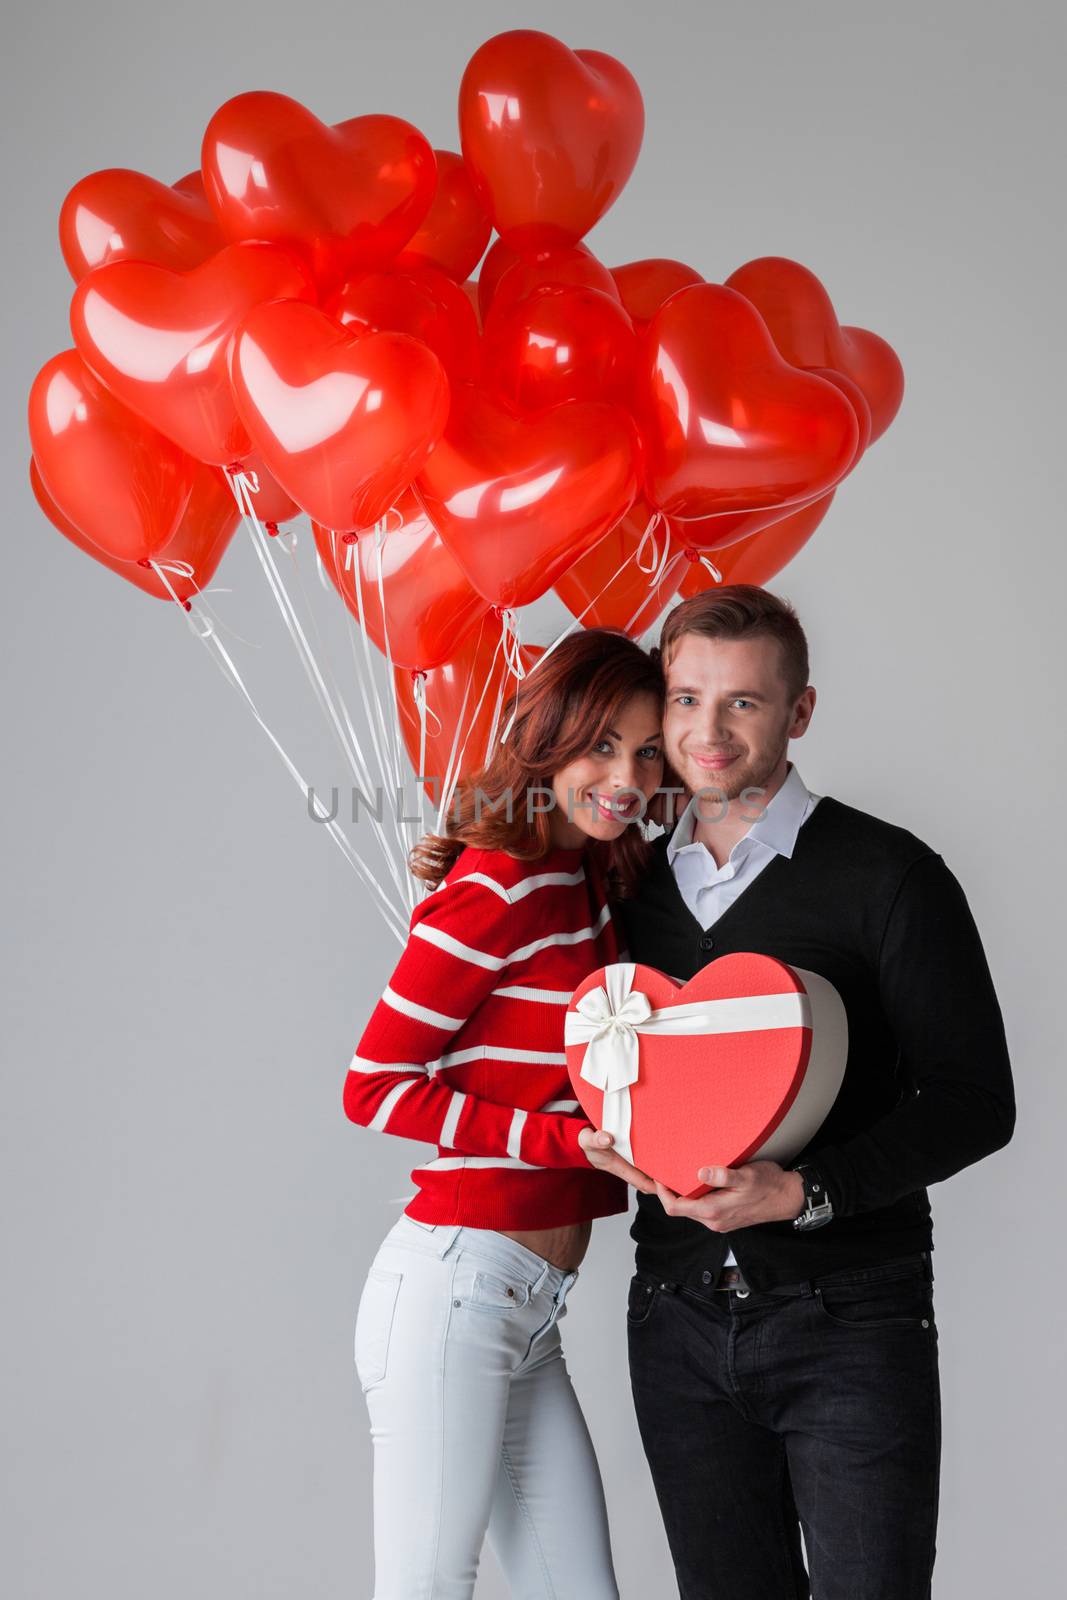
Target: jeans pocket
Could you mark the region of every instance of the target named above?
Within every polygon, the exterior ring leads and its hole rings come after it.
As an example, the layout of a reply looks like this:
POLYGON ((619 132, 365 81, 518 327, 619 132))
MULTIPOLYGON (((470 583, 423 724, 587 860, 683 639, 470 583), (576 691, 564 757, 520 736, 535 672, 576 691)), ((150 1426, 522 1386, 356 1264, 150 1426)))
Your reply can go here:
POLYGON ((357 1314, 354 1341, 354 1356, 361 1387, 365 1391, 384 1380, 387 1371, 389 1347, 402 1274, 372 1266, 364 1286, 357 1314))
POLYGON ((518 1273, 501 1266, 477 1268, 465 1274, 457 1294, 464 1304, 477 1311, 509 1315, 521 1310, 529 1304, 531 1296, 531 1285, 518 1273))
POLYGON ((634 1327, 642 1325, 649 1319, 659 1291, 657 1285, 650 1280, 635 1275, 631 1280, 629 1288, 627 1310, 627 1323, 634 1327))
POLYGON ((816 1285, 814 1299, 823 1319, 836 1327, 860 1331, 880 1329, 931 1329, 934 1325, 932 1285, 926 1278, 916 1275, 889 1280, 816 1285))

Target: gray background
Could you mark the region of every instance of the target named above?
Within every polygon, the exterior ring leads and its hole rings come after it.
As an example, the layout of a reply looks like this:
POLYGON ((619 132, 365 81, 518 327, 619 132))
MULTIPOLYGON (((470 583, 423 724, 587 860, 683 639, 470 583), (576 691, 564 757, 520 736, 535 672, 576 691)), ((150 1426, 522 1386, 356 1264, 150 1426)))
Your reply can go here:
MULTIPOLYGON (((196 163, 202 125, 229 95, 257 86, 290 92, 330 122, 370 109, 407 115, 439 145, 456 147, 455 93, 464 63, 485 36, 527 24, 623 58, 642 83, 649 126, 635 178, 590 242, 608 263, 659 253, 686 259, 715 280, 758 253, 795 255, 823 277, 844 320, 876 328, 901 352, 910 385, 901 417, 844 488, 815 541, 773 586, 796 602, 811 635, 819 709, 796 758, 807 784, 910 827, 943 853, 968 890, 1006 1011, 1021 1103, 1017 1135, 1007 1150, 933 1191, 945 1437, 936 1592, 945 1600, 1043 1591, 1062 1551, 1062 1057, 1058 1016, 1062 873, 1062 523, 1050 465, 1063 455, 1052 347, 1063 293, 1056 128, 1063 43, 1053 4, 695 4, 623 8, 584 0, 530 5, 145 4, 19 6, 0 107, 7 137, 4 453, 7 517, 4 563, 6 974, 3 1142, 3 1590, 12 1596, 339 1597, 371 1593, 369 1442, 350 1349, 359 1285, 420 1151, 352 1128, 340 1109, 346 1059, 395 956, 372 910, 247 713, 173 611, 130 590, 68 546, 37 513, 26 485, 25 393, 39 364, 65 344, 69 283, 54 236, 62 196, 85 171, 127 164, 171 181, 196 163)), ((670 1564, 629 1408, 622 1310, 631 1252, 623 1218, 601 1224, 564 1332, 604 1467, 624 1597, 671 1594, 670 1564)), ((264 701, 326 778, 343 782, 240 535, 219 579, 259 649, 264 701)), ((478 1594, 505 1592, 488 1558, 478 1594)))

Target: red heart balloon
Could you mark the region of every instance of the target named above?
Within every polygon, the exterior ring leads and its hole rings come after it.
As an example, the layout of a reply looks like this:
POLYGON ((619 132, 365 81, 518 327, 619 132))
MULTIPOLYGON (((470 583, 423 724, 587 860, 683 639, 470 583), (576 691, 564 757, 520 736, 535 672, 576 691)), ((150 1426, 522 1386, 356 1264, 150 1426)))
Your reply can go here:
POLYGON ((742 294, 759 310, 781 355, 793 365, 807 369, 831 368, 851 379, 862 392, 870 408, 872 441, 887 430, 901 404, 904 383, 903 370, 895 353, 886 342, 867 330, 840 327, 830 296, 815 274, 799 263, 782 257, 763 257, 745 264, 726 279, 727 285, 742 294))
POLYGON ((353 333, 387 331, 406 333, 425 343, 440 360, 451 382, 473 382, 479 366, 478 322, 468 296, 442 272, 429 266, 402 272, 371 273, 348 282, 338 294, 325 300, 322 308, 353 333))
POLYGON ((488 312, 499 281, 503 274, 522 259, 519 254, 498 238, 493 243, 486 254, 479 271, 478 288, 478 309, 483 322, 488 312))
POLYGON ((482 202, 502 238, 515 248, 575 242, 587 233, 618 197, 636 163, 644 128, 643 102, 636 80, 620 62, 598 51, 572 51, 551 35, 531 30, 514 30, 491 38, 475 52, 464 73, 458 99, 462 151, 482 202))
POLYGON ((59 222, 60 246, 68 268, 76 282, 103 263, 129 259, 148 261, 178 271, 193 269, 217 251, 225 242, 204 197, 175 189, 141 173, 126 169, 107 169, 84 176, 68 193, 61 208, 59 222))
POLYGON ((652 626, 667 607, 689 569, 681 544, 671 534, 664 518, 658 528, 653 526, 654 511, 640 499, 615 527, 557 578, 554 590, 575 617, 579 617, 584 627, 620 628, 636 640, 652 626), (660 564, 665 540, 667 544, 667 558, 660 564))
MULTIPOLYGON (((507 721, 503 709, 517 685, 506 669, 503 651, 498 648, 501 636, 499 621, 487 615, 479 626, 468 632, 450 660, 426 672, 423 685, 427 709, 424 776, 432 781, 423 784, 425 792, 436 804, 440 802, 454 749, 461 779, 468 779, 485 764, 490 753, 488 744, 499 697, 501 704, 497 733, 507 721)), ((414 774, 419 774, 420 723, 414 692, 415 673, 397 668, 394 673, 400 728, 414 774)), ((520 646, 520 657, 527 671, 544 651, 536 646, 520 646)))
MULTIPOLYGON (((716 550, 710 559, 721 575, 718 581, 699 560, 694 559, 680 585, 680 595, 682 599, 723 584, 748 584, 763 587, 807 544, 829 509, 835 491, 831 491, 810 504, 792 511, 771 524, 722 550, 716 550)), ((691 545, 689 549, 694 558, 697 553, 691 545)))
MULTIPOLYGON (((163 569, 179 600, 187 601, 210 582, 240 520, 238 510, 229 489, 209 467, 199 465, 181 524, 166 548, 153 558, 163 569)), ((46 488, 35 460, 31 457, 30 480, 39 505, 56 528, 77 548, 143 592, 166 601, 174 598, 157 572, 149 564, 117 560, 105 553, 64 515, 46 488)))
MULTIPOLYGON (((834 490, 811 498, 793 507, 779 506, 757 511, 727 513, 678 523, 675 530, 679 538, 692 549, 720 552, 750 539, 756 533, 779 523, 788 518, 791 509, 799 513, 811 506, 822 506, 824 513, 834 490)), ((864 396, 856 384, 842 374, 826 369, 811 369, 813 373, 832 383, 846 395, 856 415, 858 430, 857 446, 849 472, 853 471, 871 440, 871 413, 864 396)), ((714 565, 721 568, 722 564, 716 554, 714 565)))
POLYGON ((528 603, 547 591, 572 561, 594 545, 632 504, 637 488, 638 441, 633 422, 621 409, 606 404, 575 401, 522 418, 475 389, 456 390, 446 429, 415 484, 418 497, 475 588, 491 603, 510 608, 528 603))
POLYGON ((543 288, 583 288, 595 290, 620 303, 618 290, 611 273, 584 244, 521 255, 501 273, 483 308, 483 320, 487 320, 489 309, 503 313, 512 309, 543 288))
MULTIPOLYGON (((208 204, 202 173, 199 167, 187 173, 177 180, 170 186, 177 192, 189 195, 202 201, 209 214, 213 217, 208 204)), ((220 235, 219 248, 224 243, 220 235)))
POLYGON ((787 364, 778 353, 763 320, 748 300, 733 290, 711 283, 678 290, 660 309, 648 327, 639 386, 647 464, 647 495, 650 502, 673 518, 688 520, 731 511, 747 511, 799 504, 831 488, 851 466, 859 439, 853 406, 836 386, 787 364))
POLYGON ((480 204, 472 181, 461 156, 451 151, 435 150, 437 174, 434 196, 428 214, 396 259, 397 268, 431 266, 440 269, 457 283, 462 283, 479 263, 489 241, 492 224, 480 204))
MULTIPOLYGON (((694 1198, 708 1191, 696 1175, 705 1166, 736 1167, 756 1159, 790 1161, 815 1137, 840 1091, 847 1056, 848 1024, 841 998, 825 978, 767 955, 742 952, 716 958, 682 986, 654 968, 634 964, 631 992, 646 995, 655 1016, 674 1013, 678 1031, 660 1031, 637 1024, 637 1079, 627 1090, 632 1118, 629 1136, 634 1164, 679 1194, 694 1198)), ((590 1045, 576 1040, 566 1045, 568 1072, 580 1105, 596 1127, 604 1125, 604 1094, 581 1074, 590 1045)), ((581 1000, 605 983, 605 969, 599 969, 577 986, 568 1011, 568 1028, 581 1000)))
POLYGON ((410 490, 402 495, 386 519, 388 526, 379 542, 371 530, 357 536, 340 534, 312 522, 313 535, 323 568, 358 623, 362 598, 364 627, 379 650, 385 654, 387 630, 390 658, 400 668, 428 670, 449 660, 466 634, 487 614, 487 604, 471 585, 410 490), (381 590, 385 598, 384 616, 379 586, 379 563, 381 590))
POLYGON ((589 400, 600 399, 625 406, 632 405, 638 345, 630 319, 617 300, 596 290, 577 288, 542 288, 510 309, 500 310, 498 297, 485 321, 483 345, 483 381, 486 388, 520 411, 535 411, 573 399, 589 400))
POLYGON ((892 347, 875 332, 854 326, 842 326, 841 332, 848 345, 846 368, 841 369, 861 390, 871 411, 871 442, 881 436, 892 423, 902 403, 905 379, 901 362, 892 347))
POLYGON ((202 166, 207 194, 225 235, 232 241, 261 240, 288 246, 306 259, 320 288, 334 287, 357 272, 383 267, 411 237, 425 218, 434 196, 436 169, 432 148, 415 127, 399 118, 383 115, 361 116, 329 128, 297 101, 274 92, 252 91, 228 100, 211 118, 203 139, 202 166))
POLYGON ((623 305, 636 326, 644 327, 668 298, 679 289, 705 281, 701 274, 684 263, 667 258, 653 258, 631 262, 611 269, 611 273, 623 305))
POLYGON ((196 462, 110 394, 85 365, 76 350, 67 350, 49 360, 38 374, 31 389, 28 409, 31 444, 45 488, 65 517, 106 554, 118 560, 134 561, 156 555, 174 535, 186 506, 196 471, 196 462))
POLYGON ((297 301, 284 301, 256 307, 238 328, 231 355, 231 377, 238 409, 255 445, 278 484, 315 520, 342 531, 369 527, 388 511, 425 463, 448 417, 449 384, 438 358, 420 342, 404 334, 376 333, 355 337, 321 310, 297 301))
POLYGON ((197 459, 222 466, 241 459, 252 450, 248 433, 237 415, 228 374, 228 356, 234 330, 246 313, 261 302, 280 298, 313 299, 314 289, 304 268, 285 251, 266 244, 246 243, 227 247, 188 274, 141 262, 125 261, 103 266, 80 283, 71 302, 71 327, 81 356, 116 396, 197 459))

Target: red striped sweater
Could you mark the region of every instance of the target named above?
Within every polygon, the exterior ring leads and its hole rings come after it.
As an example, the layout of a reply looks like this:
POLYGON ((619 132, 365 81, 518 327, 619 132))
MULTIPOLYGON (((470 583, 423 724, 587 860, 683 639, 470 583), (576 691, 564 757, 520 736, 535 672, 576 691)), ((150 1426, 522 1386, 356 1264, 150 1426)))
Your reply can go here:
POLYGON ((408 944, 362 1036, 345 1081, 344 1106, 348 1117, 363 1126, 438 1145, 437 1156, 411 1173, 420 1190, 406 1210, 419 1221, 511 1230, 557 1226, 627 1210, 627 1189, 622 1181, 591 1168, 577 1140, 586 1125, 568 1080, 563 1043, 563 1019, 572 992, 592 970, 619 959, 619 946, 599 874, 582 849, 555 849, 535 862, 519 862, 505 852, 466 847, 440 886, 426 896, 412 912, 408 944))

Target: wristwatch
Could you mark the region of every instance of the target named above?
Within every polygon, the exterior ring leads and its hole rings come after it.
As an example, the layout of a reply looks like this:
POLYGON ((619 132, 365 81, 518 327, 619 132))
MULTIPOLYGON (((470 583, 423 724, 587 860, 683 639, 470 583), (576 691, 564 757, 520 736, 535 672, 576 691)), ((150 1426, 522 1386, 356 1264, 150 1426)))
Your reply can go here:
POLYGON ((805 1208, 793 1221, 793 1227, 801 1232, 817 1228, 829 1222, 833 1216, 833 1209, 821 1174, 815 1165, 803 1163, 790 1170, 796 1171, 802 1178, 805 1200, 805 1208))

